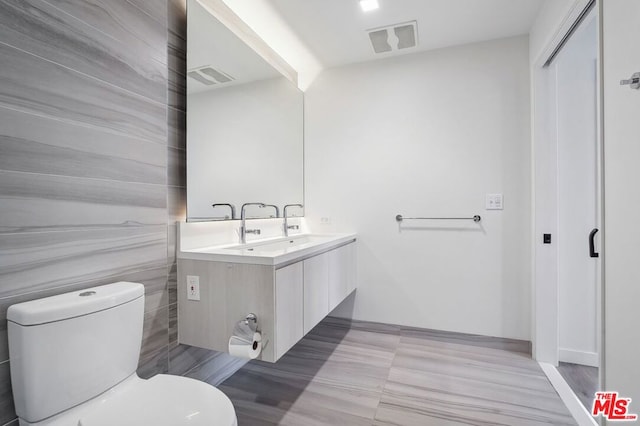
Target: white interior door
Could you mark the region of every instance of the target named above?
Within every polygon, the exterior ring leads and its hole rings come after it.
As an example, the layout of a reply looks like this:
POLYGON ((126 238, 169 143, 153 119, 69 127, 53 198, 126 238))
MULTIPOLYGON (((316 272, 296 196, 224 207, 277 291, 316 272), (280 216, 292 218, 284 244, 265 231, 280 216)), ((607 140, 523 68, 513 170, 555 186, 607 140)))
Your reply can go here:
POLYGON ((558 214, 557 251, 558 293, 558 361, 594 366, 598 366, 599 360, 597 345, 597 280, 598 260, 589 250, 590 233, 599 227, 598 170, 597 97, 597 68, 598 36, 597 21, 593 12, 571 36, 550 65, 549 72, 555 73, 555 98, 557 150, 557 204, 558 214))
POLYGON ((640 227, 638 223, 640 205, 640 89, 633 89, 628 85, 620 85, 620 79, 627 79, 640 70, 640 0, 603 0, 601 7, 603 43, 603 59, 604 168, 604 200, 605 224, 604 245, 605 263, 604 308, 605 324, 604 346, 605 368, 604 385, 606 390, 620 392, 621 396, 632 398, 631 412, 640 413, 640 227))

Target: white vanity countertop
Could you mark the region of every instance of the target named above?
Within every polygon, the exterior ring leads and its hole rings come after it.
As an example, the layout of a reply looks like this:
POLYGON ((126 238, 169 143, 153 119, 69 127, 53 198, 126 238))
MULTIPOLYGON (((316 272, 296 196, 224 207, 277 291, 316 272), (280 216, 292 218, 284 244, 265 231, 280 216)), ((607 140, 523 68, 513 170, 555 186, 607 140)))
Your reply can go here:
POLYGON ((285 263, 295 262, 356 240, 357 235, 353 233, 343 233, 339 234, 299 234, 288 237, 280 237, 250 242, 246 244, 221 245, 183 250, 178 251, 177 256, 180 259, 202 260, 223 262, 268 265, 276 266, 285 263))

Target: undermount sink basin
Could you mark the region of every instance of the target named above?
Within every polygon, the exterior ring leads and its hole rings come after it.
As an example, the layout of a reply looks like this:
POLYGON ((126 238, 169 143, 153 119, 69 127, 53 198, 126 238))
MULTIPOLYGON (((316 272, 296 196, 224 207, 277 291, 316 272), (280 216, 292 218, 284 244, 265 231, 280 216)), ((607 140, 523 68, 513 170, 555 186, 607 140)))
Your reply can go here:
POLYGON ((332 239, 335 236, 329 235, 303 234, 280 239, 234 246, 225 247, 226 250, 265 252, 271 252, 294 249, 299 249, 301 246, 326 242, 332 239))
POLYGON ((336 247, 356 240, 356 234, 300 234, 292 236, 253 242, 246 244, 206 247, 179 251, 178 257, 184 259, 219 261, 238 263, 247 263, 267 265, 276 265, 301 259, 336 247))

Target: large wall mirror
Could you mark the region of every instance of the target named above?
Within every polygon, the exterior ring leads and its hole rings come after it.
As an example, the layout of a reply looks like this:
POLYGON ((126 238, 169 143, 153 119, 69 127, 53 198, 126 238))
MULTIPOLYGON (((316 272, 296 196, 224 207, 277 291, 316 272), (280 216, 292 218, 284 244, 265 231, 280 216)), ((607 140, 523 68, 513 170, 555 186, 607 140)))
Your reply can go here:
MULTIPOLYGON (((187 0, 188 47, 187 53, 187 221, 231 219, 230 209, 211 205, 229 203, 239 210, 242 203, 259 202, 278 205, 281 209, 286 204, 303 203, 303 95, 296 85, 278 71, 215 17, 207 0, 187 0)), ((254 211, 253 216, 259 216, 260 212, 254 211)))

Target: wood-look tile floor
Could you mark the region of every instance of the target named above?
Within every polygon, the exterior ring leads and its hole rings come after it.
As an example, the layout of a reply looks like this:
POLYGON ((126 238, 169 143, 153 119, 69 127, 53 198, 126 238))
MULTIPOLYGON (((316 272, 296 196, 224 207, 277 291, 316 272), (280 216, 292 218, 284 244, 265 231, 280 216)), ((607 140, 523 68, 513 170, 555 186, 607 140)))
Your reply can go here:
POLYGON ((596 390, 597 391, 599 382, 598 373, 598 368, 569 363, 559 362, 558 371, 563 377, 567 383, 588 411, 590 411, 593 401, 596 390))
POLYGON ((352 322, 335 318, 327 318, 275 364, 251 361, 218 386, 233 401, 240 426, 283 425, 300 426, 331 425, 521 425, 575 425, 575 422, 540 368, 527 352, 528 345, 521 342, 360 322, 352 322))

